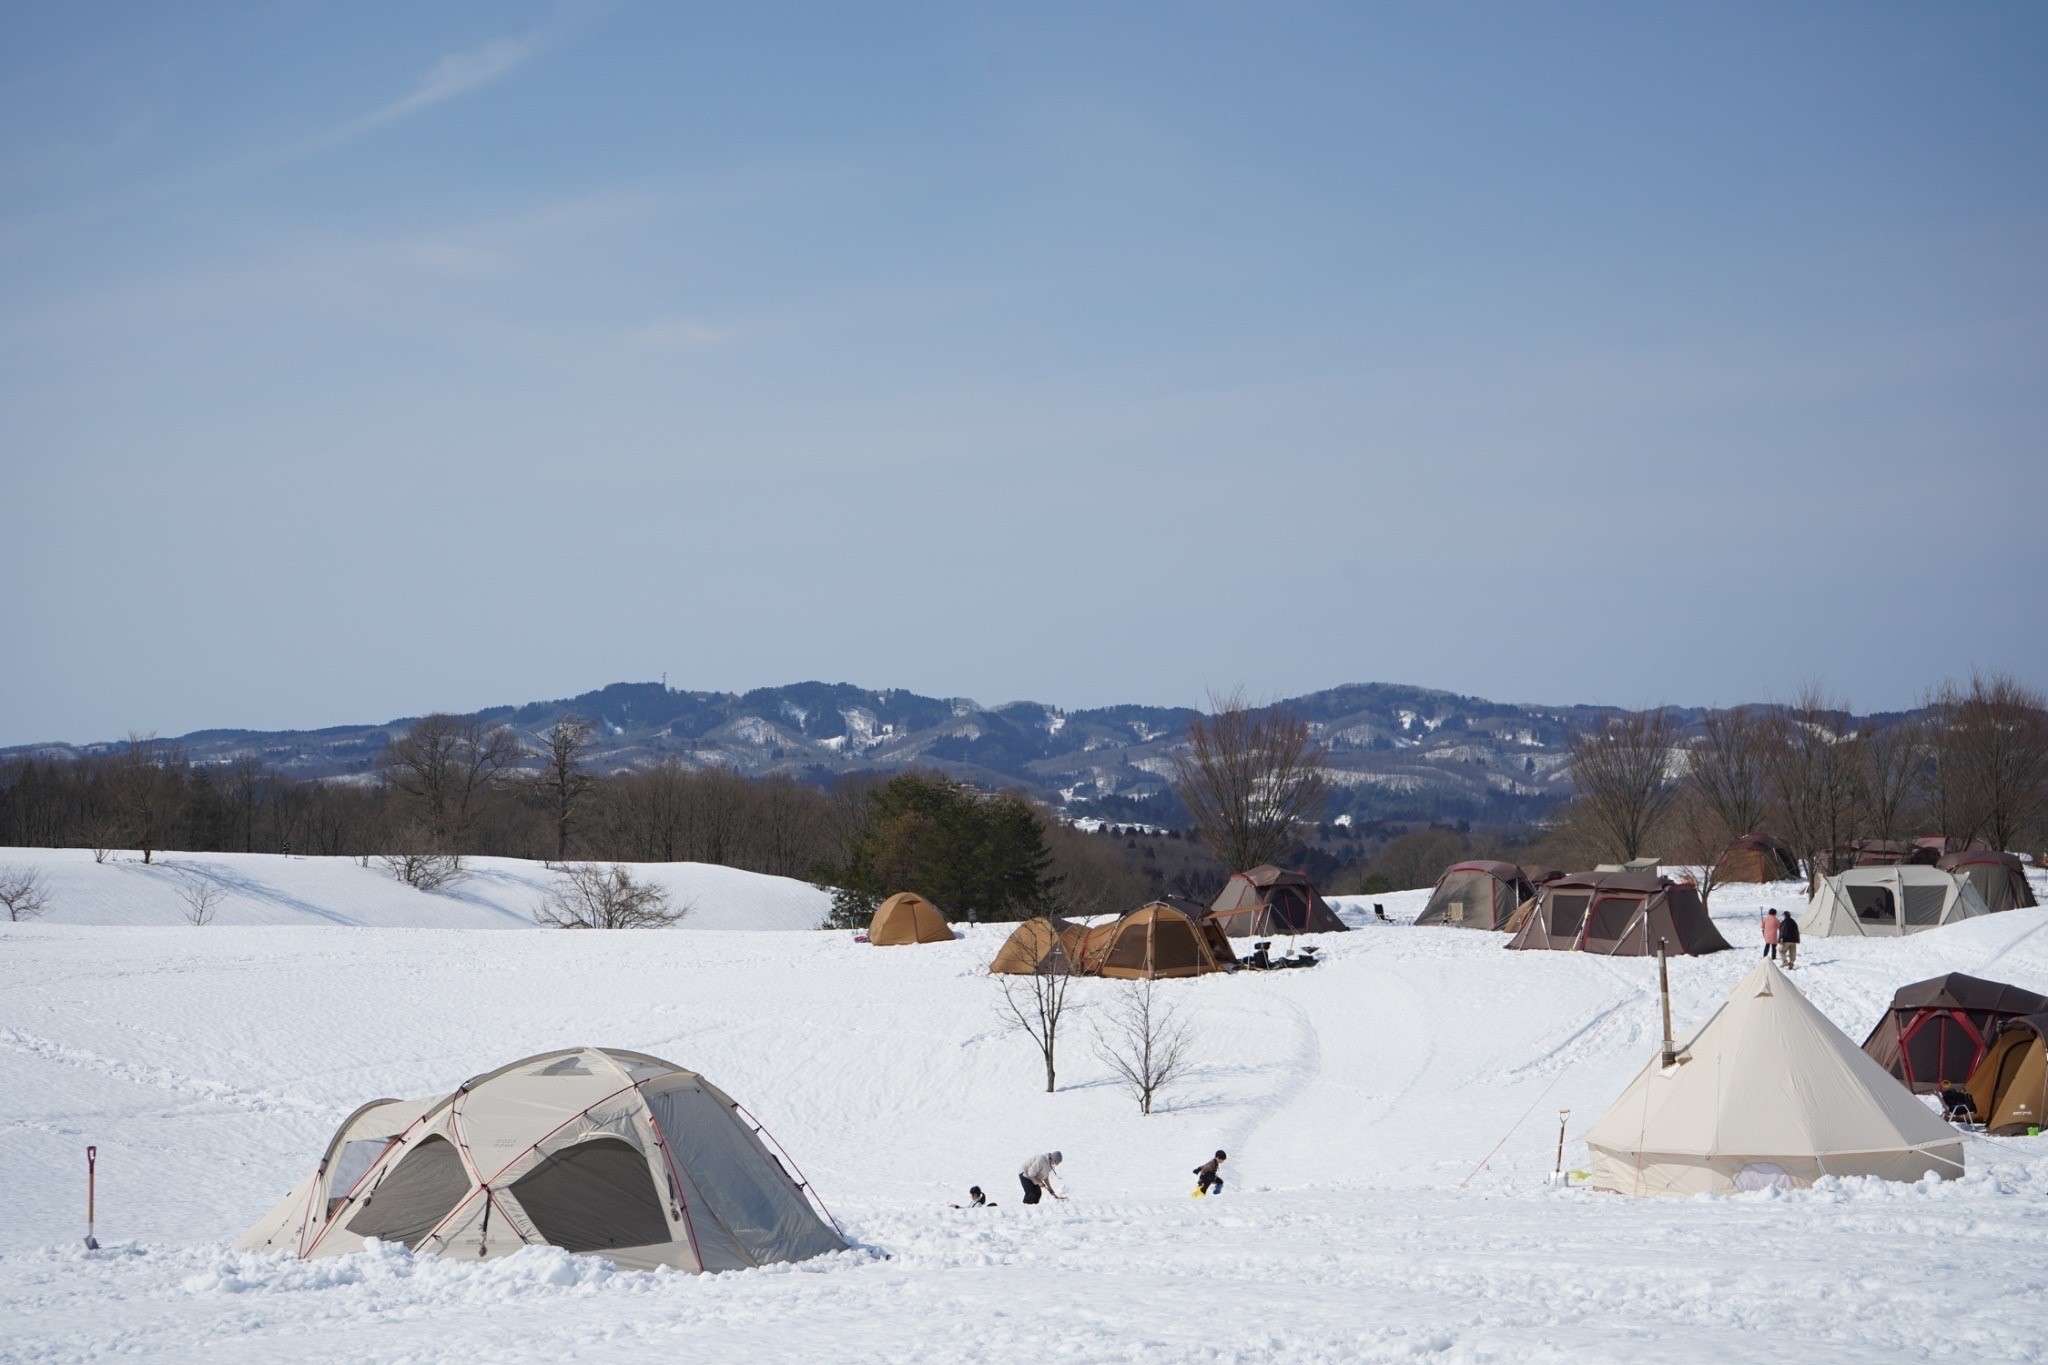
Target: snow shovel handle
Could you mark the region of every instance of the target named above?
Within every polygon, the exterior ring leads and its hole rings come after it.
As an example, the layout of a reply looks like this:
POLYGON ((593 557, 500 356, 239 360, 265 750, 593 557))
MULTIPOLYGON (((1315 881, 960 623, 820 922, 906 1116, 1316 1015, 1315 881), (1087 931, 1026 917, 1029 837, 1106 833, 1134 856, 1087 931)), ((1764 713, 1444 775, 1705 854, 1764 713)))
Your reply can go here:
POLYGON ((88 1167, 88 1220, 89 1232, 94 1221, 96 1186, 96 1145, 87 1145, 86 1156, 88 1167))

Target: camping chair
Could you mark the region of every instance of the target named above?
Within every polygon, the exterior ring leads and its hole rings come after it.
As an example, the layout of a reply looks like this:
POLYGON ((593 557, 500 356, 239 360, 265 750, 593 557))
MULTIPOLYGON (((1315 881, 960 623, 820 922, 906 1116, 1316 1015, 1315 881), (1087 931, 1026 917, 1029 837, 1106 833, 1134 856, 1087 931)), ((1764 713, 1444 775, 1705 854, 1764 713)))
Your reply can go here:
POLYGON ((1945 1087, 1938 1094, 1944 1120, 1956 1125, 1973 1128, 1982 1127, 1970 1090, 1960 1087, 1945 1087))

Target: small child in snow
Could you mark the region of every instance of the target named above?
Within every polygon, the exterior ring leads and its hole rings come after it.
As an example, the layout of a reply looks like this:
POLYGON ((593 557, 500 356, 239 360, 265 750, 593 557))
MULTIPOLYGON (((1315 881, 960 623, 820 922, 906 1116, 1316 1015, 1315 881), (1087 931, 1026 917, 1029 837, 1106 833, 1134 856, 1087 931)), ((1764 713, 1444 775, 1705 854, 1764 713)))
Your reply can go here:
POLYGON ((1219 1148, 1210 1161, 1194 1169, 1194 1173, 1198 1178, 1197 1193, 1205 1195, 1222 1193, 1225 1184, 1220 1176, 1220 1167, 1227 1159, 1227 1153, 1219 1148))
POLYGON ((973 1185, 968 1192, 968 1202, 964 1205, 956 1204, 951 1207, 957 1209, 972 1209, 994 1207, 979 1185, 973 1185))

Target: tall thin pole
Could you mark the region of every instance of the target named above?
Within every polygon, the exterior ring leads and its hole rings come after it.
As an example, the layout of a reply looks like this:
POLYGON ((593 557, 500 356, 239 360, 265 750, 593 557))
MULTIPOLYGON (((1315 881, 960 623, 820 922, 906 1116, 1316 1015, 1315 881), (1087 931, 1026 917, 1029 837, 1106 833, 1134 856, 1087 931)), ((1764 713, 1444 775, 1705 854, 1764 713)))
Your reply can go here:
POLYGON ((96 1145, 85 1148, 88 1168, 88 1228, 85 1244, 88 1250, 96 1250, 99 1246, 94 1235, 96 1188, 96 1145))
POLYGON ((1662 1065, 1668 1068, 1675 1064, 1675 1051, 1672 1033, 1666 941, 1660 937, 1658 947, 1659 986, 1662 1018, 1662 1065))
POLYGON ((1559 1125, 1554 1176, 1562 1173, 1562 1154, 1569 1109, 1559 1109, 1559 1125))

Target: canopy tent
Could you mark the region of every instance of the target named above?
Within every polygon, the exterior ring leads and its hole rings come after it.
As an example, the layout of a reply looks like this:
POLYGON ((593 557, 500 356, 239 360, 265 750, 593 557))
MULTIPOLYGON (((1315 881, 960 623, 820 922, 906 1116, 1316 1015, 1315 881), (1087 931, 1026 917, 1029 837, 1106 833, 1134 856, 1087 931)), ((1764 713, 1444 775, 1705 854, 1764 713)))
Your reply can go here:
POLYGON ((1790 848, 1768 834, 1753 832, 1736 837, 1718 858, 1713 869, 1713 883, 1763 883, 1795 879, 1800 876, 1799 860, 1790 848))
POLYGON ((1268 864, 1233 874, 1208 911, 1227 937, 1290 935, 1344 931, 1348 928, 1305 875, 1268 864))
POLYGON ((2039 1013, 2006 1020, 2000 1025, 1968 1081, 1973 1106, 1990 1134, 2017 1135, 2048 1125, 2048 1055, 2048 1014, 2039 1013))
POLYGON ((1911 1182, 1930 1172, 1946 1178, 1963 1174, 1961 1137, 1836 1028, 1768 959, 1748 974, 1667 1068, 1655 1053, 1617 1101, 1587 1132, 1594 1187, 1635 1195, 1716 1193, 1809 1186, 1822 1175, 1866 1175, 1911 1182))
POLYGON ((2034 907, 2037 903, 2028 880, 2024 863, 2015 854, 1986 850, 1973 850, 1946 854, 1936 865, 1942 870, 1966 879, 1974 886, 1991 912, 2034 907))
POLYGON ((1908 863, 1857 867, 1824 878, 1797 921, 1804 937, 1822 937, 1839 935, 1894 936, 1913 933, 1988 913, 1985 903, 1971 882, 1934 867, 1908 863))
POLYGON ((874 913, 868 931, 869 943, 880 946, 895 946, 952 940, 956 937, 938 908, 926 899, 912 892, 899 892, 885 899, 874 913))
POLYGON ((1041 917, 1021 922, 1005 941, 987 969, 993 974, 1076 974, 1085 970, 1085 948, 1089 931, 1087 926, 1058 918, 1041 917))
POLYGON ((1991 1035, 2005 1019, 2048 1011, 2048 997, 2010 985, 1955 972, 1902 986, 1863 1044, 1863 1050, 1916 1093, 1934 1093, 1967 1082, 1984 1055, 1991 1035))
POLYGON ((1188 902, 1155 901, 1144 906, 1109 924, 1089 930, 1084 951, 1088 973, 1117 978, 1162 978, 1191 976, 1227 970, 1237 962, 1224 931, 1198 906, 1188 902))
POLYGON ((1494 930, 1504 928, 1518 906, 1536 893, 1531 881, 1517 865, 1500 861, 1474 860, 1455 863, 1442 874, 1425 908, 1414 922, 1418 925, 1438 924, 1494 930))
POLYGON ((1518 908, 1508 926, 1513 932, 1507 948, 1581 951, 1613 956, 1653 955, 1661 942, 1671 955, 1701 955, 1729 948, 1706 912, 1694 886, 1644 872, 1596 872, 1567 875, 1538 888, 1535 897, 1518 908))
POLYGON ((532 1056, 470 1080, 440 1100, 373 1100, 343 1121, 310 1175, 236 1242, 239 1249, 281 1251, 306 1260, 360 1250, 369 1238, 401 1243, 417 1253, 493 1258, 539 1243, 603 1255, 629 1268, 717 1271, 799 1260, 846 1248, 835 1224, 809 1199, 807 1187, 742 1108, 705 1078, 653 1056, 615 1049, 577 1048, 532 1056))

